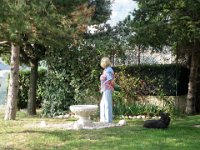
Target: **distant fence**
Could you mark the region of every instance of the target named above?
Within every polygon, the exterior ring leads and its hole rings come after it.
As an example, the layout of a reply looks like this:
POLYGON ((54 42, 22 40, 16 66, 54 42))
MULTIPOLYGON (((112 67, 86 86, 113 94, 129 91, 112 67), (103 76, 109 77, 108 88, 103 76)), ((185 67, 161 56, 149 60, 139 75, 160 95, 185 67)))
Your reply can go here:
POLYGON ((115 66, 122 65, 126 65, 143 64, 170 64, 175 63, 175 56, 168 50, 169 51, 157 52, 153 52, 149 50, 143 51, 143 52, 135 50, 126 50, 125 55, 121 57, 115 56, 114 55, 112 60, 114 65, 115 66))

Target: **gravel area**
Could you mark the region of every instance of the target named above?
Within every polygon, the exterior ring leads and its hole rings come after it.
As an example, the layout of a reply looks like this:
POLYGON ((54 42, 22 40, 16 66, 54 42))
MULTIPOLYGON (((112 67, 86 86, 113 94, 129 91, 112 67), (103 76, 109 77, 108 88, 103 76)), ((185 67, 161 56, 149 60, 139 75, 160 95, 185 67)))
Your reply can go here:
POLYGON ((37 128, 60 128, 68 130, 72 130, 87 129, 85 130, 97 129, 108 128, 113 127, 122 126, 121 124, 117 123, 104 123, 96 122, 92 122, 86 125, 83 125, 85 126, 79 124, 75 121, 76 122, 71 122, 64 124, 48 124, 47 122, 43 121, 39 122, 41 123, 31 124, 26 125, 26 127, 37 128))

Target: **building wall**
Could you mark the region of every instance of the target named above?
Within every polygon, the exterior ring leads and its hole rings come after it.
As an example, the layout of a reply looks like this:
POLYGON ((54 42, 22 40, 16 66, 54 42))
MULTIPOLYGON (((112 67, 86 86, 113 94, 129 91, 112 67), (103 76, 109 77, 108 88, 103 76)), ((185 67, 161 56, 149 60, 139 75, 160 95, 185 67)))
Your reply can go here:
POLYGON ((140 96, 139 99, 140 99, 142 103, 155 105, 161 107, 161 108, 166 105, 165 103, 167 100, 168 104, 169 102, 174 105, 177 110, 179 110, 179 111, 184 113, 186 108, 186 100, 187 96, 186 95, 182 95, 180 96, 165 96, 162 98, 158 96, 140 96))

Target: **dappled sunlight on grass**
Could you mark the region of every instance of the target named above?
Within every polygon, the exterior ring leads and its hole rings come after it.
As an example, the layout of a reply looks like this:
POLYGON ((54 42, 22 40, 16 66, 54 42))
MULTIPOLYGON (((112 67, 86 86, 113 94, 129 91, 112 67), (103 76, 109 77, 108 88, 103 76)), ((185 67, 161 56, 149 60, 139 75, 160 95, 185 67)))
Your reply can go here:
POLYGON ((0 149, 16 149, 23 150, 42 149, 47 150, 52 149, 71 150, 69 149, 77 150, 81 149, 82 150, 98 149, 109 150, 125 150, 129 149, 150 150, 164 149, 169 150, 175 150, 179 149, 184 150, 191 150, 198 149, 200 142, 200 128, 194 127, 194 125, 200 124, 200 116, 191 116, 180 118, 176 118, 172 120, 170 125, 168 129, 164 130, 156 129, 146 129, 142 127, 143 121, 141 120, 132 120, 134 119, 127 120, 127 126, 90 130, 66 130, 62 128, 31 128, 25 125, 29 124, 40 123, 41 121, 45 121, 52 124, 60 124, 72 121, 72 119, 61 119, 45 118, 41 118, 40 115, 33 117, 27 116, 25 111, 20 111, 22 112, 18 112, 17 119, 13 121, 3 121, 3 113, 0 113, 1 120, 0 121, 0 149))

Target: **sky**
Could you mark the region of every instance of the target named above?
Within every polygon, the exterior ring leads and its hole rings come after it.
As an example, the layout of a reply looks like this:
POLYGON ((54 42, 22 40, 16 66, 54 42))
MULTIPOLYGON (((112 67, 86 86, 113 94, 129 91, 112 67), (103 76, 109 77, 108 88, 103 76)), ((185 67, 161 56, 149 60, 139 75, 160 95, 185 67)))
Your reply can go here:
POLYGON ((114 0, 114 1, 111 7, 112 11, 112 13, 110 17, 110 21, 109 19, 107 23, 110 23, 111 27, 112 26, 116 25, 119 21, 123 21, 130 13, 132 11, 136 8, 137 8, 137 4, 132 0, 114 0))
MULTIPOLYGON (((112 10, 110 18, 107 22, 109 24, 112 26, 118 25, 116 24, 120 21, 123 21, 130 13, 131 12, 136 8, 137 8, 137 4, 132 0, 113 0, 113 2, 111 6, 111 10, 112 10)), ((88 28, 88 29, 90 33, 94 33, 96 31, 95 27, 91 26, 89 27, 88 28)))

